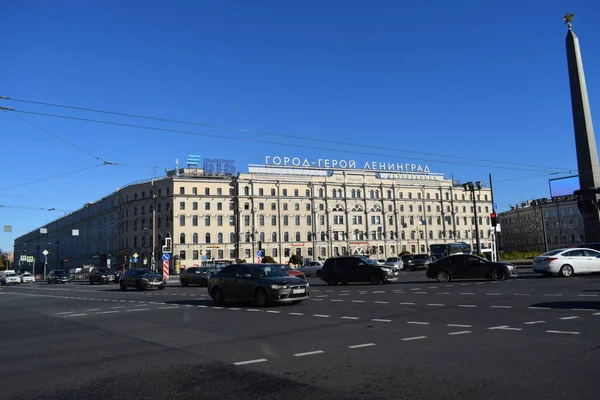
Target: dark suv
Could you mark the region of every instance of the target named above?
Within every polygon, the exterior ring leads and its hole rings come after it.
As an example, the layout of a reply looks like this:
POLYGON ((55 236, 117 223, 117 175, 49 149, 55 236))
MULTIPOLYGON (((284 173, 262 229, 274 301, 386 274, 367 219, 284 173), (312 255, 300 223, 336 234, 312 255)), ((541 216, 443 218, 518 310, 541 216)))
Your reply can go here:
POLYGON ((89 279, 89 284, 99 283, 100 284, 105 284, 111 282, 116 283, 115 279, 116 273, 112 270, 108 268, 95 268, 90 272, 89 279))
POLYGON ((404 263, 404 268, 407 270, 415 270, 421 268, 428 268, 429 264, 433 262, 431 258, 428 254, 414 254, 406 255, 402 256, 402 260, 404 263))
POLYGON ((72 279, 71 274, 68 273, 64 270, 53 270, 48 274, 47 278, 47 282, 48 284, 55 283, 55 284, 60 283, 70 283, 72 279))
POLYGON ((364 257, 344 256, 342 257, 330 258, 326 260, 320 274, 320 278, 330 285, 334 285, 338 283, 346 284, 350 282, 369 282, 373 284, 388 283, 398 280, 398 268, 393 267, 380 264, 374 260, 364 257))

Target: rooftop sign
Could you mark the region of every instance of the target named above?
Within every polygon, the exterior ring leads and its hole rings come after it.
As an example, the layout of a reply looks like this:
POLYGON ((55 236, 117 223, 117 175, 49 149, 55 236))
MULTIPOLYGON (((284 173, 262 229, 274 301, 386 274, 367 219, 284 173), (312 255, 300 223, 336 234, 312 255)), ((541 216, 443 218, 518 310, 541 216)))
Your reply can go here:
POLYGON ((265 163, 266 165, 323 168, 344 169, 357 169, 381 171, 413 172, 430 173, 428 165, 413 164, 407 163, 379 162, 375 161, 362 163, 362 169, 356 160, 332 159, 319 159, 312 161, 306 158, 282 156, 265 156, 265 163))

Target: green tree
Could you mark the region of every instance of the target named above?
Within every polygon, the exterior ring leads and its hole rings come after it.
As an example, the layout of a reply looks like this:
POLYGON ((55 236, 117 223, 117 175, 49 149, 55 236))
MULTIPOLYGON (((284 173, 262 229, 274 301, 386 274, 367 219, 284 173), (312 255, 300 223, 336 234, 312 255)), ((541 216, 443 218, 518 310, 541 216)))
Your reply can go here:
POLYGON ((275 263, 277 262, 273 259, 274 258, 270 256, 266 256, 262 258, 262 263, 275 263))
POLYGON ((247 263, 246 259, 239 259, 238 258, 237 263, 242 264, 247 263))
POLYGON ((302 260, 301 256, 297 255, 298 254, 294 254, 290 257, 289 262, 290 264, 299 265, 301 265, 302 264, 302 260))
POLYGON ((0 248, 0 269, 8 269, 9 263, 8 257, 8 253, 3 252, 0 248))
POLYGON ((404 255, 407 255, 412 254, 410 252, 405 250, 406 251, 402 251, 398 256, 400 257, 404 255))

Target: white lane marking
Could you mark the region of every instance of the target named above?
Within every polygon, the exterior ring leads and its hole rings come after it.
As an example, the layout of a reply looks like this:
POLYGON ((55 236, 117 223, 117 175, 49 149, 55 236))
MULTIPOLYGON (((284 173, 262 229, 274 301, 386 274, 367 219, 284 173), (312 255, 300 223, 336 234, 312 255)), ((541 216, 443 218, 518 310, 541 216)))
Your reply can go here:
POLYGON ((254 312, 260 312, 263 310, 253 309, 248 309, 245 311, 254 312))
POLYGON ((401 302, 398 304, 405 305, 415 305, 415 303, 413 302, 401 302))
POLYGON ((97 308, 95 309, 87 309, 84 311, 88 312, 94 311, 98 311, 102 310, 97 308))
POLYGON ((420 286, 419 288, 412 288, 409 290, 413 291, 417 290, 421 290, 420 286))
POLYGON ((523 329, 521 328, 514 328, 508 326, 508 325, 504 325, 502 326, 498 326, 486 328, 489 330, 505 330, 516 331, 520 331, 523 329))
POLYGON ((225 308, 218 306, 214 306, 210 308, 215 309, 221 310, 225 308))
POLYGON ((452 287, 455 285, 450 284, 452 285, 445 285, 445 287, 452 287))
POLYGON ((503 294, 499 293, 486 293, 487 296, 500 296, 503 294))
POLYGON ((340 292, 344 293, 348 293, 351 291, 349 290, 342 290, 340 292))
POLYGON ((315 297, 320 298, 328 297, 328 295, 319 295, 315 297))
POLYGON ((339 296, 348 296, 351 294, 347 293, 340 293, 339 296))
POLYGON ((159 307, 156 309, 176 309, 180 307, 177 306, 168 306, 164 307, 159 307))
POLYGON ((403 338, 400 340, 407 341, 418 340, 422 339, 426 339, 428 337, 424 336, 418 336, 414 337, 403 338))
POLYGON ((539 320, 537 321, 532 321, 526 322, 523 324, 527 325, 530 325, 542 323, 545 323, 546 321, 539 320))
POLYGON ((415 294, 427 294, 427 292, 419 291, 415 292, 413 293, 415 294))
POLYGON ((544 296, 551 296, 555 297, 562 296, 562 294, 544 294, 544 296))
POLYGON ((376 322, 391 322, 391 320, 387 319, 371 319, 371 321, 376 322))
POLYGON ((250 364, 257 363, 267 362, 267 360, 265 359, 253 359, 255 360, 251 360, 239 362, 236 362, 233 364, 237 366, 250 364))
POLYGON ((460 284, 462 286, 466 286, 470 284, 468 283, 464 283, 460 284))
POLYGON ((449 292, 438 292, 435 294, 440 295, 448 295, 451 293, 449 292))
POLYGON ((552 308, 547 307, 543 307, 529 306, 529 309, 544 310, 549 310, 552 308))
POLYGON ((121 311, 115 310, 111 311, 108 311, 98 312, 95 314, 107 314, 114 313, 118 313, 121 311))
POLYGON ((131 312, 142 311, 146 311, 151 309, 147 308, 138 308, 140 309, 136 309, 126 310, 126 312, 131 312))
POLYGON ((271 310, 267 310, 266 312, 268 313, 279 314, 280 312, 281 311, 271 310))
POLYGON ((485 282, 478 282, 475 284, 480 285, 485 284, 485 282))
POLYGON ((597 313, 593 313, 592 315, 600 315, 600 312, 595 312, 597 313))
POLYGON ((133 307, 139 307, 144 306, 147 304, 143 303, 141 304, 136 305, 133 307))
POLYGON ((343 316, 342 315, 341 319, 354 320, 358 320, 359 318, 359 317, 343 316))
POLYGON ((304 313, 292 312, 290 312, 289 315, 293 315, 300 316, 304 315, 304 313))
POLYGON ((407 321, 407 324, 424 325, 429 325, 429 322, 413 321, 407 321))
POLYGON ((316 301, 323 301, 323 299, 312 298, 311 300, 316 301))
POLYGON ((366 343, 362 344, 352 345, 348 346, 348 348, 353 349, 368 347, 374 346, 377 344, 373 343, 366 343))
POLYGON ((365 301, 361 300, 352 300, 353 303, 365 303, 365 301))
POLYGON ((329 315, 316 314, 312 316, 314 316, 315 317, 324 318, 328 318, 331 316, 329 315))
POLYGON ((295 357, 299 357, 312 355, 321 354, 325 352, 321 350, 317 350, 317 351, 306 352, 302 353, 298 353, 294 354, 295 357))
POLYGON ((579 308, 571 308, 572 311, 596 311, 595 309, 591 309, 579 308))
POLYGON ((446 333, 449 335, 455 335, 468 334, 472 332, 470 331, 460 331, 456 332, 452 332, 446 333))
POLYGON ((464 292, 460 293, 460 295, 474 295, 474 293, 472 292, 464 292))
POLYGON ((372 293, 376 294, 383 293, 387 293, 384 291, 375 291, 372 293))
POLYGON ((437 286, 430 286, 432 287, 428 287, 428 289, 435 289, 439 287, 437 286))
POLYGON ((460 307, 475 308, 476 306, 477 305, 466 304, 459 304, 458 307, 460 307))
POLYGON ((546 333, 564 334, 577 335, 579 335, 579 332, 565 331, 547 330, 546 329, 546 333))
POLYGON ((441 307, 445 306, 444 304, 432 303, 430 304, 425 304, 428 306, 437 307, 441 307))
POLYGON ((455 327, 468 328, 472 327, 472 325, 462 324, 447 324, 448 327, 455 327))
POLYGON ((569 317, 564 317, 558 318, 561 320, 568 320, 577 319, 580 317, 576 316, 567 316, 569 317))
POLYGON ((70 317, 83 316, 87 315, 86 313, 83 313, 79 314, 74 314, 64 315, 64 317, 70 317))
POLYGON ((598 297, 598 295, 594 294, 579 294, 578 297, 598 297))
POLYGON ((234 307, 230 307, 229 310, 238 311, 242 310, 241 309, 241 308, 234 307))
POLYGON ((512 306, 500 305, 494 305, 496 306, 491 306, 491 308, 505 309, 509 309, 513 307, 512 306))
POLYGON ((343 302, 343 300, 341 299, 332 299, 329 301, 334 302, 343 302))
POLYGON ((387 301, 376 301, 373 303, 380 304, 389 304, 389 302, 387 301))
POLYGON ((530 296, 530 294, 522 293, 516 293, 513 295, 518 296, 530 296))
POLYGON ((66 311, 68 312, 63 312, 55 313, 55 315, 71 314, 75 312, 73 311, 66 311))
POLYGON ((208 306, 206 305, 196 305, 197 308, 208 308, 208 306))

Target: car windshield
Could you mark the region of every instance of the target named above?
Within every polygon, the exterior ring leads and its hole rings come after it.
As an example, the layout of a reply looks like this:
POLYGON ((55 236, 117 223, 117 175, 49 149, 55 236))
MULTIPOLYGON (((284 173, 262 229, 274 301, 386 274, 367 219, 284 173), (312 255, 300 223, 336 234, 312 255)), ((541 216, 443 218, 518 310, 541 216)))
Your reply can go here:
POLYGON ((67 273, 63 270, 56 270, 55 269, 54 274, 64 274, 67 273))
POLYGON ((279 266, 260 266, 262 267, 253 268, 252 271, 253 275, 260 278, 269 277, 287 277, 288 275, 280 269, 279 270, 279 266))
POLYGON ((422 255, 415 255, 414 258, 417 259, 427 259, 428 257, 428 255, 424 254, 420 254, 422 255))
POLYGON ((10 273, 5 273, 5 276, 10 276, 8 277, 16 276, 16 273, 8 272, 10 273))
POLYGON ((373 260, 369 258, 365 257, 361 257, 361 260, 367 264, 370 265, 376 265, 379 263, 375 260, 373 260))
POLYGON ((390 258, 389 258, 385 261, 388 262, 396 262, 398 259, 394 257, 390 258))
POLYGON ((136 275, 140 276, 143 275, 152 274, 155 272, 151 271, 153 270, 147 269, 136 270, 136 275))
POLYGON ((21 275, 25 276, 23 277, 28 277, 32 275, 28 273, 25 273, 21 275))

